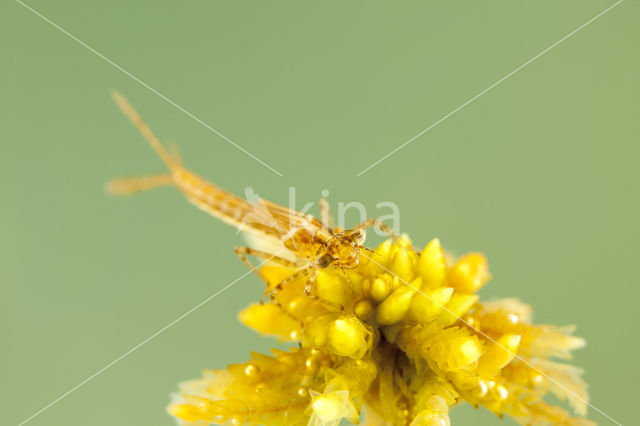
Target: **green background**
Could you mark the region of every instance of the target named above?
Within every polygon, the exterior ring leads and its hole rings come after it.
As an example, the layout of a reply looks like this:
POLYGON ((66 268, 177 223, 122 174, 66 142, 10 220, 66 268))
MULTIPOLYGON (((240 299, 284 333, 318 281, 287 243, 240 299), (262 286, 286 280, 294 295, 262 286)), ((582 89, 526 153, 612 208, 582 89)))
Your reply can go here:
MULTIPOLYGON (((175 190, 161 189, 129 198, 112 198, 102 191, 106 180, 123 175, 163 171, 162 165, 110 100, 109 91, 117 88, 133 103, 163 140, 176 140, 187 166, 238 195, 249 184, 263 197, 286 204, 289 185, 297 188, 298 206, 317 199, 326 187, 334 209, 339 201, 361 201, 374 217, 378 201, 393 201, 401 208, 401 227, 421 246, 436 235, 455 254, 475 250, 487 253, 495 279, 481 292, 484 298, 515 296, 534 305, 537 323, 578 324, 577 334, 586 338, 589 346, 577 353, 575 363, 585 368, 593 404, 623 423, 637 422, 638 354, 638 186, 639 4, 626 1, 359 178, 355 174, 614 3, 602 0, 374 2, 142 1, 29 1, 31 6, 285 175, 276 175, 14 1, 2 2, 2 17, 0 221, 0 407, 4 424, 17 424, 245 272, 231 248, 244 243, 234 230, 190 206, 175 190)), ((164 409, 178 382, 247 358, 250 350, 267 351, 273 343, 238 324, 235 313, 259 297, 263 285, 250 275, 29 422, 34 425, 172 425, 164 409)), ((514 424, 462 405, 452 411, 453 424, 514 424)), ((613 424, 591 409, 589 417, 601 424, 613 424)))

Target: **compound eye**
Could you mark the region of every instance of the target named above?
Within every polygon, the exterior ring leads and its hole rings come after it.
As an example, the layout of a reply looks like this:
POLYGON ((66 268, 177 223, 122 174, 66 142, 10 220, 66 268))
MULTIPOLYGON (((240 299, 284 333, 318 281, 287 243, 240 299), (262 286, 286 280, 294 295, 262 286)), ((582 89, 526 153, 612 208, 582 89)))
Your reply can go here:
POLYGON ((333 259, 332 258, 329 254, 323 254, 316 259, 316 266, 320 268, 326 268, 331 264, 333 259))

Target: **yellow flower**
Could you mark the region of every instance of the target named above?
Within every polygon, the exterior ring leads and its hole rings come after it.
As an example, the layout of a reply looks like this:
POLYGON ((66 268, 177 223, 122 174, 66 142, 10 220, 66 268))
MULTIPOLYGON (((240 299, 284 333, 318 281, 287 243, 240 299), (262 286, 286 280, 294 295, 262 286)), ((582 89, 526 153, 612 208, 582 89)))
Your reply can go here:
MULTIPOLYGON (((455 260, 445 254, 438 239, 431 241, 421 253, 415 253, 407 236, 382 243, 374 252, 362 251, 360 263, 355 269, 325 268, 315 278, 310 296, 305 294, 306 277, 292 280, 268 303, 251 305, 239 314, 240 321, 261 333, 299 344, 288 351, 273 351, 273 356, 254 354, 249 362, 230 366, 225 370, 205 372, 203 378, 183 383, 178 396, 168 411, 186 425, 211 423, 334 426, 342 419, 370 424, 413 425, 449 425, 449 408, 464 401, 476 407, 482 406, 499 416, 508 415, 523 424, 587 424, 591 423, 543 400, 550 393, 567 400, 577 415, 585 416, 588 396, 578 368, 551 359, 570 360, 572 350, 585 346, 582 339, 572 336, 573 328, 532 324, 530 307, 514 299, 481 303, 476 293, 491 277, 485 256, 474 252, 455 260)), ((268 290, 296 271, 271 263, 260 269, 268 290)))

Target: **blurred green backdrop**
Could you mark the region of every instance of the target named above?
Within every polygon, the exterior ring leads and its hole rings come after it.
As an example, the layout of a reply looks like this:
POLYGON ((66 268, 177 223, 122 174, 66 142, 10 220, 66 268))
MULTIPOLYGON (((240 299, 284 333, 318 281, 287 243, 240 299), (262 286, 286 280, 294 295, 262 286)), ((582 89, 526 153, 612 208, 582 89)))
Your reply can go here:
MULTIPOLYGON (((246 271, 231 249, 243 241, 235 231, 187 204, 175 190, 163 189, 120 200, 103 192, 104 181, 122 175, 163 171, 162 165, 110 100, 109 91, 115 88, 127 96, 163 140, 175 139, 188 166, 238 195, 249 184, 263 197, 287 204, 287 187, 296 186, 299 205, 319 199, 322 188, 331 190, 330 202, 360 200, 373 215, 378 201, 394 201, 401 208, 401 227, 421 246, 436 235, 455 254, 477 249, 488 255, 495 279, 482 291, 485 298, 515 296, 534 305, 536 322, 578 325, 578 334, 588 339, 588 347, 577 354, 576 364, 585 368, 594 405, 625 424, 639 420, 633 404, 639 384, 637 314, 638 217, 639 49, 639 3, 628 0, 362 176, 358 172, 614 3, 605 0, 465 1, 360 2, 114 1, 29 1, 29 5, 284 174, 279 177, 14 1, 2 4, 1 192, 0 403, 4 425, 20 422, 246 271)), ((179 381, 198 376, 201 370, 247 359, 249 350, 267 351, 273 342, 241 326, 234 317, 241 308, 258 298, 263 285, 250 275, 32 420, 31 425, 172 425, 164 407, 179 381)), ((453 424, 514 424, 463 405, 453 410, 453 424)), ((591 409, 589 417, 602 424, 611 424, 591 409)))

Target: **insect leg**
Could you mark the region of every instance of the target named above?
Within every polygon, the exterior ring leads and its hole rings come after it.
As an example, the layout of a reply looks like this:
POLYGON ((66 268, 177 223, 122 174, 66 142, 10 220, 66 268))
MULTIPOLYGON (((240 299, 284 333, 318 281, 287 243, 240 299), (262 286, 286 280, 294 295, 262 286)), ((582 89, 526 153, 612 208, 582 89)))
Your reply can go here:
POLYGON ((319 272, 316 268, 307 281, 304 288, 304 294, 308 297, 321 303, 324 305, 333 307, 334 308, 338 308, 339 310, 344 312, 345 308, 344 306, 337 303, 325 300, 316 295, 312 294, 313 284, 319 272))
POLYGON ((309 266, 304 268, 300 269, 292 274, 281 281, 271 289, 269 290, 268 294, 271 300, 275 303, 276 301, 275 299, 280 292, 290 283, 295 280, 311 272, 316 267, 312 266, 309 266))
MULTIPOLYGON (((364 230, 370 227, 376 226, 379 230, 390 238, 395 242, 401 237, 391 228, 383 222, 376 218, 371 218, 366 220, 358 225, 353 229, 360 229, 364 230)), ((411 249, 419 255, 420 251, 417 247, 411 246, 411 249)))
POLYGON ((266 252, 254 249, 247 247, 239 246, 234 248, 235 253, 241 260, 246 265, 258 276, 262 279, 264 278, 259 270, 248 260, 246 256, 255 256, 263 259, 267 259, 275 262, 283 266, 293 269, 299 267, 299 265, 291 261, 274 255, 266 252))
POLYGON ((300 269, 284 279, 275 286, 272 289, 268 290, 268 295, 271 301, 286 314, 297 322, 304 326, 304 321, 299 318, 295 317, 291 312, 283 307, 281 303, 277 300, 277 296, 288 284, 305 275, 311 272, 316 267, 312 266, 300 269))
MULTIPOLYGON (((299 267, 299 265, 287 259, 275 256, 269 253, 247 247, 239 246, 234 249, 239 258, 257 275, 262 279, 266 281, 262 275, 248 259, 246 256, 255 256, 260 258, 269 259, 286 267, 293 268, 299 267)), ((264 297, 268 294, 272 302, 283 312, 302 326, 304 325, 302 321, 293 315, 280 304, 276 297, 279 292, 290 282, 303 275, 311 268, 304 268, 297 271, 279 283, 272 289, 267 289, 262 298, 260 303, 264 303, 264 297)))
POLYGON ((305 275, 309 275, 304 287, 304 295, 325 305, 334 307, 344 311, 344 306, 323 299, 312 293, 313 284, 319 272, 316 266, 309 266, 298 271, 286 278, 274 287, 269 293, 270 300, 277 305, 286 312, 286 311, 276 299, 278 294, 291 282, 305 275))
POLYGON ((371 218, 362 222, 353 229, 359 228, 365 231, 367 228, 375 226, 376 227, 390 238, 396 240, 399 236, 395 231, 383 222, 376 218, 371 218))

